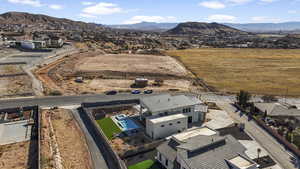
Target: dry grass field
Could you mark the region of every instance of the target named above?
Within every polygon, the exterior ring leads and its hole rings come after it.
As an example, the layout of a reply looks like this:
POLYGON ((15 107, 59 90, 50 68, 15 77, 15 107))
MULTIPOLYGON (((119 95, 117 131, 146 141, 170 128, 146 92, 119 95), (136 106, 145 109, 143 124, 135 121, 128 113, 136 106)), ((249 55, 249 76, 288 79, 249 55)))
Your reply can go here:
POLYGON ((216 87, 219 91, 228 92, 236 92, 242 89, 255 94, 285 95, 288 88, 288 96, 300 96, 300 50, 265 49, 221 49, 209 48, 207 49, 193 49, 187 50, 167 51, 168 55, 177 57, 182 61, 184 65, 192 71, 197 74, 198 77, 203 78, 208 85, 216 87))

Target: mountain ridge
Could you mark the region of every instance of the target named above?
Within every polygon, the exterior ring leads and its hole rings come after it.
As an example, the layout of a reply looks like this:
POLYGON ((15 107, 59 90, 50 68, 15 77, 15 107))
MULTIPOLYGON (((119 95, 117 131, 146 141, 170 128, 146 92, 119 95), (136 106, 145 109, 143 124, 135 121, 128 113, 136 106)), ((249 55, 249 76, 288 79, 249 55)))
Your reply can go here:
POLYGON ((231 35, 244 35, 248 34, 248 33, 222 24, 216 23, 195 22, 194 22, 184 22, 186 23, 181 23, 179 24, 174 28, 167 31, 165 32, 169 34, 184 35, 208 35, 212 36, 218 35, 222 35, 226 36, 231 35))
POLYGON ((105 29, 105 27, 101 25, 92 23, 88 23, 80 21, 74 21, 70 19, 53 17, 51 16, 40 14, 33 14, 25 12, 5 12, 7 13, 0 14, 0 24, 6 24, 17 25, 15 24, 24 25, 29 25, 34 28, 42 28, 57 29, 78 30, 90 30, 105 29))
MULTIPOLYGON (((293 22, 270 23, 220 23, 240 30, 251 32, 269 32, 290 31, 299 31, 300 29, 300 22, 295 21, 293 22)), ((166 31, 170 29, 174 28, 180 23, 166 23, 146 22, 140 22, 142 23, 133 24, 113 25, 107 25, 108 27, 122 29, 146 30, 149 31, 154 30, 158 30, 161 32, 166 31), (148 25, 148 28, 143 28, 148 25), (156 29, 151 29, 154 27, 156 29)))

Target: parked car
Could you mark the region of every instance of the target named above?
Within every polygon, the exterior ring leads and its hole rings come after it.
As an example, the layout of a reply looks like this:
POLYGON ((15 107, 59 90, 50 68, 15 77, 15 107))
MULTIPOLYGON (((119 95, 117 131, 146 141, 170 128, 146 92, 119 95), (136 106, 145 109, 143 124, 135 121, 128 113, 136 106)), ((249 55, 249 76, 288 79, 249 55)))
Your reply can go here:
POLYGON ((140 94, 142 92, 139 90, 134 90, 130 93, 135 94, 140 94))
POLYGON ((153 92, 153 90, 146 90, 145 89, 144 94, 152 94, 153 92))
POLYGON ((116 91, 112 90, 114 91, 108 91, 104 93, 107 95, 116 95, 117 93, 117 91, 116 91))

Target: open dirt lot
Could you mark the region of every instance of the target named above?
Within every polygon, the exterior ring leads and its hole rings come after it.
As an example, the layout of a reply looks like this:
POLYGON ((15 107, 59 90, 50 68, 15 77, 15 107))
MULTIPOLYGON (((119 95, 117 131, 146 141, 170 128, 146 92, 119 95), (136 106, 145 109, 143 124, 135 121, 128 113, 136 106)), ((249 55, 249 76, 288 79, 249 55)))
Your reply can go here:
POLYGON ((1 78, 0 76, 0 97, 21 96, 26 95, 33 95, 32 84, 32 83, 29 77, 27 76, 16 76, 14 77, 5 77, 1 78))
POLYGON ((11 144, 0 146, 0 168, 3 169, 23 169, 28 168, 27 164, 29 155, 29 149, 30 141, 25 141, 27 142, 14 143, 16 144, 11 144))
POLYGON ((191 82, 192 74, 188 71, 187 71, 183 65, 174 58, 167 56, 163 56, 118 54, 102 54, 98 51, 94 52, 85 52, 73 55, 57 61, 41 68, 35 72, 43 83, 48 92, 52 90, 57 90, 66 95, 89 93, 101 93, 109 90, 126 91, 133 90, 132 86, 136 77, 144 77, 149 79, 149 86, 143 89, 145 90, 150 89, 157 91, 165 91, 171 89, 177 89, 183 91, 195 90, 192 81, 191 82), (163 79, 164 81, 163 85, 159 87, 152 85, 156 79, 163 79), (76 83, 75 81, 76 77, 83 77, 83 83, 76 83))
POLYGON ((30 79, 26 74, 20 76, 15 74, 25 73, 24 72, 20 65, 0 65, 0 97, 11 96, 17 96, 26 94, 27 95, 33 92, 31 88, 32 88, 31 84, 31 80, 28 79, 30 79), (1 75, 7 75, 7 77, 1 77, 1 75))
POLYGON ((187 71, 174 59, 170 57, 166 56, 142 55, 138 55, 114 54, 116 55, 110 54, 104 55, 99 55, 95 57, 85 58, 87 59, 82 60, 74 67, 80 71, 116 71, 123 72, 146 73, 169 74, 173 75, 182 76, 187 75, 187 71))
POLYGON ((42 168, 47 169, 52 169, 55 165, 55 161, 53 157, 55 150, 53 147, 54 144, 57 143, 59 151, 61 155, 62 159, 62 165, 64 168, 81 169, 87 169, 91 168, 91 161, 87 146, 85 140, 84 136, 76 122, 69 111, 64 109, 58 109, 56 110, 44 110, 42 114, 42 145, 41 143, 42 155, 41 157, 42 161, 42 168), (54 133, 52 133, 50 128, 52 122, 54 133))
POLYGON ((300 81, 299 77, 300 69, 300 50, 263 49, 193 49, 191 50, 169 51, 166 54, 173 56, 178 57, 186 67, 187 67, 199 77, 204 79, 207 84, 214 87, 223 92, 237 92, 242 89, 255 94, 285 95, 288 88, 288 96, 300 96, 300 81))

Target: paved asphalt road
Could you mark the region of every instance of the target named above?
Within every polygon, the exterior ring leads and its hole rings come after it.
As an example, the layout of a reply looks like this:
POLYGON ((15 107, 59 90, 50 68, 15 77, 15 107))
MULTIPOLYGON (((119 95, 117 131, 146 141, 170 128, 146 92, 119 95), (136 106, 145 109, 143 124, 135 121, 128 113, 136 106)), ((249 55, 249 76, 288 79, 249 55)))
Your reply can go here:
POLYGON ((258 143, 266 149, 269 153, 279 164, 283 169, 294 169, 298 168, 298 167, 294 165, 291 159, 292 156, 290 152, 288 151, 280 144, 270 135, 264 130, 260 127, 252 120, 253 121, 248 121, 247 117, 245 115, 241 116, 240 115, 240 114, 236 112, 237 110, 236 108, 228 103, 222 102, 217 103, 217 105, 224 110, 229 113, 229 114, 236 122, 240 123, 244 123, 245 125, 246 132, 250 134, 258 143))
MULTIPOLYGON (((8 108, 12 108, 26 106, 33 106, 35 105, 49 107, 60 106, 75 105, 79 105, 84 102, 96 102, 109 101, 120 100, 133 99, 137 99, 145 96, 149 96, 149 95, 139 94, 136 95, 127 93, 122 93, 124 94, 110 95, 101 94, 97 95, 90 95, 70 96, 54 96, 42 97, 26 98, 12 99, 0 100, 0 109, 8 108)), ((156 94, 151 94, 151 95, 155 95, 156 94)))

